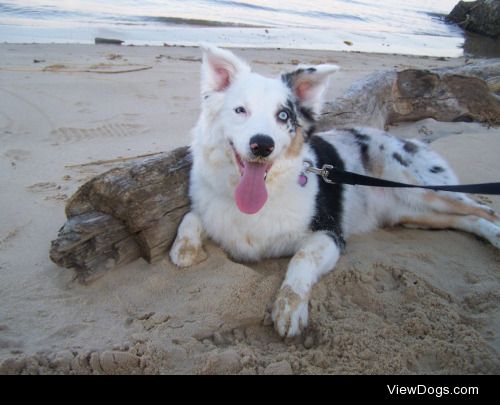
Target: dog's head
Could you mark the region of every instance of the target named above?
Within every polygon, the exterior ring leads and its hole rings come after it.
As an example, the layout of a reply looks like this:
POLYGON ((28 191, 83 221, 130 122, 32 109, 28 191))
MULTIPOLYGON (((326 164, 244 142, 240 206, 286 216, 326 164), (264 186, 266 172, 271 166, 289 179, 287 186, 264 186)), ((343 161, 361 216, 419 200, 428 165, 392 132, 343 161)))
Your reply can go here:
POLYGON ((236 173, 240 176, 234 194, 235 200, 240 211, 249 214, 254 214, 262 208, 267 200, 266 178, 276 164, 285 159, 300 158, 303 144, 312 133, 316 116, 320 112, 323 93, 327 85, 329 76, 340 68, 334 65, 320 65, 313 67, 301 67, 278 78, 271 79, 252 72, 248 65, 229 51, 206 45, 203 48, 202 79, 202 116, 206 125, 205 136, 213 137, 218 146, 230 160, 236 173))

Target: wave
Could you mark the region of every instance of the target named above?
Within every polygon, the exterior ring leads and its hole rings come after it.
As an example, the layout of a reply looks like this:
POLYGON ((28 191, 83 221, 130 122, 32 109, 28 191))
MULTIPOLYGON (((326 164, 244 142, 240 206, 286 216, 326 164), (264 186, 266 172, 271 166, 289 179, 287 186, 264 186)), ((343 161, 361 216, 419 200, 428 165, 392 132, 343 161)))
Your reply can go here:
POLYGON ((253 28, 270 28, 270 25, 248 24, 238 23, 223 21, 218 21, 202 19, 194 18, 163 17, 151 16, 143 16, 139 18, 143 21, 148 22, 159 23, 171 25, 185 25, 207 27, 230 27, 253 28))

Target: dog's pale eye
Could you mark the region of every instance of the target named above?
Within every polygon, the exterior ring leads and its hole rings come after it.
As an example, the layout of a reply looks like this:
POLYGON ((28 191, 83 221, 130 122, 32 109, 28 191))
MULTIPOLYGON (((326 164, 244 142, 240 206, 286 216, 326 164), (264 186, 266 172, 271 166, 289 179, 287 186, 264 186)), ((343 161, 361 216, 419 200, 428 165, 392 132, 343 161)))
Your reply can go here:
POLYGON ((283 110, 279 112, 277 116, 280 121, 284 122, 288 121, 289 117, 289 115, 287 111, 283 110))
POLYGON ((240 114, 244 114, 246 113, 246 109, 244 107, 240 106, 241 107, 238 107, 234 109, 235 113, 240 114))

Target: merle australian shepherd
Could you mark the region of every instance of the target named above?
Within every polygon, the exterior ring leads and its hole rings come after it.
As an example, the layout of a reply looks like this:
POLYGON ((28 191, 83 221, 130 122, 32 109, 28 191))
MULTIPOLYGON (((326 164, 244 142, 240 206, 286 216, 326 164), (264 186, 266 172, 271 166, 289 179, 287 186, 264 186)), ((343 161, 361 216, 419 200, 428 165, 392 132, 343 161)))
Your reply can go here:
POLYGON ((311 289, 320 277, 334 268, 348 238, 352 235, 370 231, 379 227, 400 225, 428 229, 452 228, 476 234, 500 249, 500 219, 490 208, 474 201, 463 194, 414 189, 392 189, 326 184, 320 176, 304 172, 304 162, 310 160, 317 168, 326 163, 341 169, 402 182, 417 184, 457 184, 457 178, 446 162, 426 145, 416 140, 401 140, 379 130, 357 127, 314 133, 315 118, 322 108, 322 97, 330 76, 340 68, 334 65, 302 67, 276 78, 267 78, 253 72, 247 64, 229 51, 210 46, 203 46, 202 79, 202 111, 193 133, 191 148, 193 159, 190 181, 191 210, 183 219, 169 257, 179 267, 191 266, 206 259, 202 244, 206 237, 218 243, 233 259, 241 261, 257 261, 264 258, 292 256, 285 279, 277 294, 272 313, 275 328, 281 336, 291 337, 300 333, 308 324, 308 302, 311 289))

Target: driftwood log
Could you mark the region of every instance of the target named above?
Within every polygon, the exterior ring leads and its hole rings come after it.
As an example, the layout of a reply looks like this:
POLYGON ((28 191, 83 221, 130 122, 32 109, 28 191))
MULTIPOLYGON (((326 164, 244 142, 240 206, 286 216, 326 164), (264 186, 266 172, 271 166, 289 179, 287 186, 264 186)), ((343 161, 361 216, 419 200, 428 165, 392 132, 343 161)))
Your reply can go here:
MULTIPOLYGON (((57 239, 51 242, 50 258, 58 265, 74 269, 79 280, 85 283, 99 276, 105 271, 133 261, 141 257, 152 263, 164 258, 174 238, 180 221, 189 208, 188 189, 189 170, 192 162, 187 146, 151 157, 142 158, 108 171, 88 181, 72 196, 66 207, 67 221, 59 231, 57 239)), ((500 125, 500 99, 490 91, 486 81, 500 77, 500 62, 452 69, 428 71, 412 70, 375 74, 353 85, 344 96, 328 104, 319 126, 322 129, 352 125, 368 125, 381 128, 397 122, 418 120, 431 117, 441 121, 477 121, 500 125)))
POLYGON ((353 84, 344 95, 326 104, 322 118, 318 126, 319 130, 352 125, 370 126, 382 129, 393 124, 430 118, 440 121, 451 122, 465 121, 486 122, 492 125, 500 125, 500 98, 493 92, 497 91, 500 80, 500 61, 493 61, 453 68, 436 69, 431 71, 410 69, 399 72, 385 72, 375 73, 353 84))
POLYGON ((70 199, 66 206, 67 221, 59 231, 57 239, 51 242, 50 258, 58 265, 76 270, 78 278, 82 281, 89 281, 99 276, 105 271, 133 261, 141 257, 152 263, 162 258, 175 236, 177 227, 189 207, 188 190, 189 171, 192 161, 187 146, 169 152, 131 162, 95 177, 83 185, 70 199))

